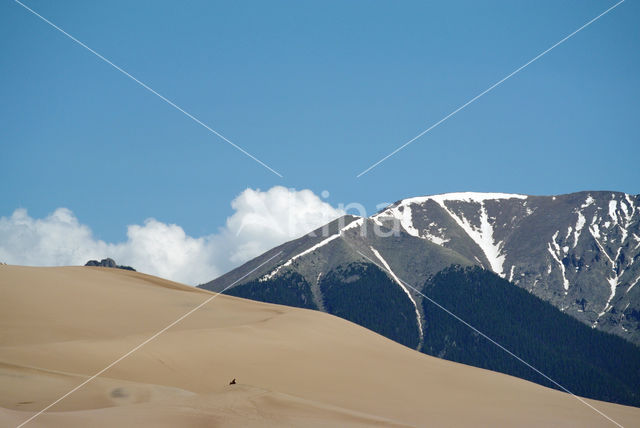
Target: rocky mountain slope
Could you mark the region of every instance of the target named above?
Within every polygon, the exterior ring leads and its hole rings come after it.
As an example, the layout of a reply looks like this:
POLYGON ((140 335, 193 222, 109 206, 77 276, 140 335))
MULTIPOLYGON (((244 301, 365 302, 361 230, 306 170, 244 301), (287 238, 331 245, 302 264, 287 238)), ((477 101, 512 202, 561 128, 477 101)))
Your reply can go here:
POLYGON ((409 199, 398 202, 374 217, 399 219, 405 232, 453 250, 554 305, 563 311, 594 327, 617 334, 640 344, 640 289, 634 288, 640 279, 640 196, 613 192, 581 192, 572 194, 548 197, 518 195, 463 193, 409 199))
POLYGON ((591 191, 555 196, 534 196, 492 193, 456 193, 412 198, 399 201, 369 218, 346 216, 300 238, 277 247, 225 275, 201 286, 218 292, 237 281, 236 286, 257 280, 264 281, 296 271, 308 285, 313 304, 323 311, 324 301, 320 285, 322 277, 340 266, 372 260, 389 270, 394 281, 406 294, 415 306, 417 323, 422 324, 421 297, 402 283, 400 279, 419 288, 429 277, 452 264, 482 266, 554 305, 562 311, 595 328, 616 334, 640 345, 640 287, 636 287, 640 279, 640 196, 614 192, 591 191))

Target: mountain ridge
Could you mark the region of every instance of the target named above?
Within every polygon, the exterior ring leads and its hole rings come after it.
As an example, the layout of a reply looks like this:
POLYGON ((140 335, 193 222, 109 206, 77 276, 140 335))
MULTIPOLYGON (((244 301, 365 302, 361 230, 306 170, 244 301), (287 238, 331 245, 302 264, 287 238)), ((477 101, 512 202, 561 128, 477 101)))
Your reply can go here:
POLYGON ((640 256, 640 195, 606 191, 584 191, 564 195, 544 196, 498 193, 459 192, 401 199, 369 217, 344 216, 306 235, 277 247, 201 287, 219 291, 260 263, 282 250, 281 257, 266 265, 246 280, 269 274, 276 275, 295 264, 316 292, 317 277, 334 266, 336 259, 363 260, 358 252, 379 261, 372 248, 389 263, 389 269, 411 283, 420 284, 430 275, 451 264, 478 265, 494 272, 593 327, 619 335, 640 345, 640 287, 635 287, 640 280, 640 266, 636 262, 640 256))

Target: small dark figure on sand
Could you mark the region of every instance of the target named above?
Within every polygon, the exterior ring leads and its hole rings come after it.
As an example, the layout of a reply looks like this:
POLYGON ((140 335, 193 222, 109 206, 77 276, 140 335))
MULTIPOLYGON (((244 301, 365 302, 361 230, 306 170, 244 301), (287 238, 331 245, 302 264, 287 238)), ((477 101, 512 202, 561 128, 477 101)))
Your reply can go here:
POLYGON ((234 385, 236 384, 236 380, 235 378, 228 384, 230 385, 234 385))

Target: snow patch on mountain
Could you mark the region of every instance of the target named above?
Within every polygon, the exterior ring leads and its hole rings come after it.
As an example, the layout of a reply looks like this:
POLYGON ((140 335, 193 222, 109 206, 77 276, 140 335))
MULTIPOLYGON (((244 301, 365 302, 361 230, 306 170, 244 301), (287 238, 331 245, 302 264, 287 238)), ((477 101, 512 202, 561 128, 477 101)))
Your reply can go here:
POLYGON ((616 289, 618 284, 618 278, 620 278, 615 276, 611 278, 607 278, 607 280, 610 286, 610 295, 602 311, 598 315, 596 320, 595 323, 597 323, 600 318, 611 308, 610 304, 616 293, 616 289))
POLYGON ((343 232, 357 227, 362 226, 364 222, 364 218, 361 217, 351 222, 347 225, 340 229, 339 234, 343 232))
POLYGON ((401 226, 409 235, 428 240, 438 245, 442 246, 451 240, 444 237, 443 228, 438 229, 439 236, 426 230, 419 231, 413 224, 413 213, 411 204, 402 202, 396 206, 391 207, 383 212, 371 217, 376 224, 383 226, 378 217, 387 217, 391 216, 399 221, 401 226))
POLYGON ((609 202, 609 215, 611 218, 614 224, 618 225, 618 220, 616 211, 617 209, 617 202, 616 200, 612 200, 610 201, 609 202))
POLYGON ((588 195, 585 201, 581 206, 582 209, 586 208, 593 204, 594 204, 595 200, 594 199, 591 195, 588 195))
POLYGON ((626 201, 629 205, 629 210, 627 210, 627 208, 626 203, 623 209, 627 221, 631 221, 632 218, 635 213, 636 209, 636 207, 633 200, 632 200, 628 194, 625 194, 625 199, 626 201))
POLYGON ((420 340, 422 343, 423 335, 423 329, 421 317, 418 308, 417 304, 414 298, 408 289, 405 285, 395 274, 391 269, 389 265, 379 252, 373 247, 369 245, 369 247, 374 254, 382 264, 395 282, 402 288, 409 298, 413 304, 415 309, 416 316, 419 328, 420 340))
POLYGON ((597 215, 595 216, 594 216, 590 227, 590 231, 593 237, 597 239, 601 238, 600 237, 600 233, 599 226, 596 222, 598 219, 597 215))
POLYGON ((296 255, 292 257, 283 264, 278 266, 271 272, 263 276, 259 281, 264 281, 268 280, 272 278, 279 273, 282 268, 289 266, 297 259, 311 253, 327 244, 332 241, 340 237, 344 231, 358 227, 362 225, 365 219, 361 217, 341 228, 336 234, 332 235, 309 248, 296 255))
MULTIPOLYGON (((595 202, 594 198, 589 194, 585 200, 585 201, 580 207, 580 209, 576 209, 577 216, 577 220, 575 225, 574 234, 574 239, 573 248, 577 248, 578 241, 582 231, 586 223, 586 219, 583 210, 594 204, 595 202)), ((593 225, 597 219, 595 215, 591 224, 593 225)), ((597 225, 596 230, 597 232, 597 225)))
POLYGON ((442 228, 438 230, 438 235, 426 230, 420 231, 413 225, 413 214, 411 205, 419 205, 431 200, 439 204, 465 231, 481 248, 490 264, 491 269, 495 272, 504 277, 503 266, 505 255, 501 253, 503 243, 493 241, 493 227, 489 221, 484 204, 488 200, 515 199, 528 199, 527 195, 500 193, 460 192, 435 195, 410 198, 403 200, 395 206, 390 207, 383 212, 372 217, 378 223, 377 217, 382 215, 391 216, 399 220, 402 227, 408 234, 428 240, 438 245, 442 246, 451 240, 444 235, 442 228), (444 204, 451 201, 477 203, 481 205, 481 225, 479 230, 473 226, 466 218, 456 215, 444 204))
POLYGON ((567 230, 567 235, 566 233, 565 241, 568 240, 572 232, 573 228, 573 226, 569 226, 567 230))
POLYGON ((340 232, 323 240, 302 252, 292 257, 285 263, 275 268, 271 273, 267 274, 260 279, 260 281, 265 281, 272 278, 283 268, 291 265, 295 260, 308 254, 313 252, 319 248, 340 237, 340 232))
POLYGON ((449 193, 419 197, 410 198, 403 200, 403 204, 423 204, 429 200, 433 200, 439 203, 446 201, 451 201, 474 202, 480 203, 489 200, 514 199, 527 199, 528 195, 501 193, 491 193, 469 192, 455 192, 453 193, 449 193))
POLYGON ((586 223, 586 220, 584 216, 581 211, 577 212, 578 217, 577 221, 575 225, 574 238, 573 248, 576 248, 581 232, 584 227, 586 223))
POLYGON ((419 231, 415 228, 413 224, 412 213, 411 207, 407 204, 402 203, 396 206, 391 207, 382 213, 388 216, 392 216, 400 221, 402 228, 409 234, 416 237, 420 237, 419 231))
POLYGON ((622 236, 621 241, 621 245, 625 242, 629 234, 629 228, 631 227, 633 218, 636 212, 636 207, 629 195, 625 193, 625 198, 629 206, 626 205, 624 201, 620 201, 620 208, 623 214, 623 224, 621 224, 621 230, 622 236))
POLYGON ((489 263, 492 270, 502 277, 505 277, 503 266, 506 255, 502 253, 502 247, 504 243, 500 241, 496 242, 493 237, 494 230, 489 220, 485 205, 483 200, 490 199, 484 194, 479 194, 484 196, 479 196, 474 202, 480 203, 480 228, 475 227, 463 215, 459 215, 453 212, 444 202, 451 199, 445 199, 438 197, 433 197, 433 200, 437 202, 482 250, 489 263))
MULTIPOLYGON (((558 264, 561 270, 562 277, 563 281, 563 286, 565 290, 565 294, 568 290, 570 285, 568 280, 566 276, 566 270, 564 265, 562 262, 563 255, 562 255, 560 247, 556 241, 558 236, 558 230, 552 237, 551 243, 548 244, 548 250, 552 257, 558 264)), ((568 251, 568 247, 566 247, 568 251)))
MULTIPOLYGON (((425 231, 422 237, 438 245, 443 246, 448 242, 451 240, 449 239, 429 233, 428 231, 425 231)), ((440 234, 443 231, 439 230, 440 234)))

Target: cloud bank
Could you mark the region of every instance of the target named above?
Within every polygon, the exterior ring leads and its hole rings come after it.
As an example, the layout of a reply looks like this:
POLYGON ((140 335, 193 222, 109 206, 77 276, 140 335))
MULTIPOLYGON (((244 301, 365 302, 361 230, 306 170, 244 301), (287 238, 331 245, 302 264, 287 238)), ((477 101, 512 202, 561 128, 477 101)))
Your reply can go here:
POLYGON ((333 207, 309 190, 295 190, 277 186, 265 191, 247 189, 230 202, 235 213, 226 219, 226 224, 216 233, 200 237, 188 236, 180 225, 164 223, 152 218, 146 219, 142 225, 128 225, 127 230, 127 240, 119 243, 109 243, 95 238, 89 226, 82 224, 68 208, 59 208, 45 218, 38 219, 30 217, 26 209, 16 209, 10 217, 0 217, 0 261, 10 264, 40 266, 83 265, 87 260, 111 257, 120 264, 130 265, 142 272, 193 285, 208 281, 275 246, 303 235, 344 214, 343 210, 333 207))

